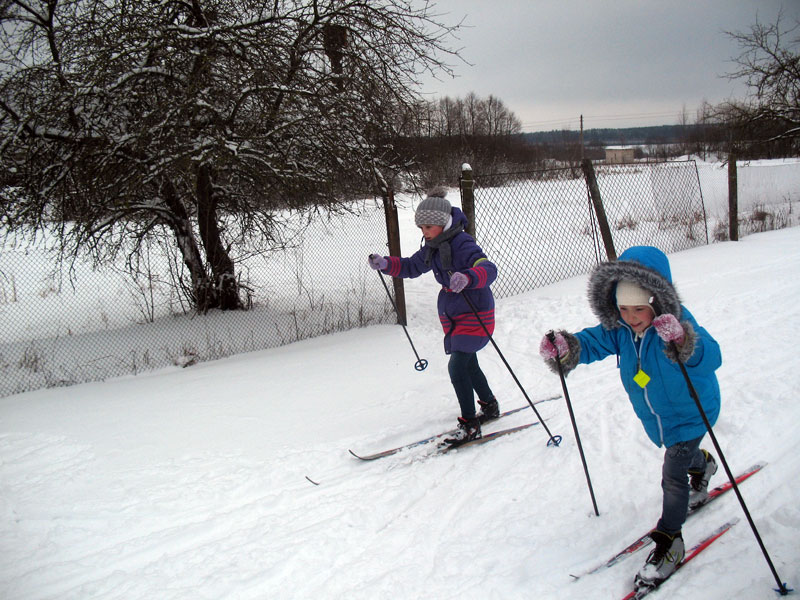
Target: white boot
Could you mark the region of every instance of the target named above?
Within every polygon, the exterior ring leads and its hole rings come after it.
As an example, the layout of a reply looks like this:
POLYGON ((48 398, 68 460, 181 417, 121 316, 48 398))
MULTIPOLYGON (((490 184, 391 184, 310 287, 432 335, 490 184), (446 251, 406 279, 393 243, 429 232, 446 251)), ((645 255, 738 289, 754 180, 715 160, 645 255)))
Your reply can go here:
POLYGON ((689 471, 690 481, 689 508, 693 509, 705 503, 708 498, 708 485, 711 477, 718 469, 717 463, 711 454, 705 450, 701 450, 706 458, 706 465, 704 471, 689 471))
POLYGON ((685 552, 684 543, 680 532, 672 535, 656 530, 649 534, 657 546, 652 550, 645 563, 636 576, 634 582, 637 587, 644 587, 653 586, 668 578, 677 568, 683 559, 685 552))

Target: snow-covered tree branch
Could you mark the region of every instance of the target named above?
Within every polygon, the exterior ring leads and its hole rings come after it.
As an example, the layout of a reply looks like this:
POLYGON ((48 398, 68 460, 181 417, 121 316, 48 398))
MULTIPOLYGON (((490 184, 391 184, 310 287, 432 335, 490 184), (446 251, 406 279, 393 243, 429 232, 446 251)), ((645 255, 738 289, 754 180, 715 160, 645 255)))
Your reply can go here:
POLYGON ((63 222, 62 253, 104 252, 127 235, 139 239, 165 229, 171 231, 186 269, 193 302, 197 309, 242 307, 235 276, 236 239, 227 239, 223 220, 238 222, 241 235, 262 238, 266 249, 280 210, 302 210, 321 204, 331 206, 375 188, 375 161, 391 169, 403 167, 389 151, 396 116, 418 101, 415 84, 422 71, 450 71, 446 61, 458 56, 445 45, 456 28, 441 24, 428 6, 404 0, 281 0, 268 4, 254 0, 164 0, 146 3, 92 0, 30 0, 5 2, 0 9, 0 23, 5 34, 0 45, 0 154, 3 219, 7 227, 49 227, 63 222))

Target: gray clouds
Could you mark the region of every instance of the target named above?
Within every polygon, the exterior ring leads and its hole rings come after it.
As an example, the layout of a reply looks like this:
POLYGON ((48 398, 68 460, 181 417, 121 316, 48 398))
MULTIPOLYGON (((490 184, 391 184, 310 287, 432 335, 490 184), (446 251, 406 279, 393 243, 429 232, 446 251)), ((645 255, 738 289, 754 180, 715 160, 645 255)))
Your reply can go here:
POLYGON ((426 79, 422 91, 430 97, 462 97, 471 91, 484 98, 491 94, 501 99, 522 121, 525 130, 576 129, 583 113, 586 128, 667 124, 676 123, 684 107, 691 121, 704 100, 715 104, 732 97, 743 98, 747 92, 742 82, 729 80, 723 76, 734 69, 733 59, 741 53, 736 43, 724 31, 748 31, 754 22, 774 23, 779 11, 783 9, 783 25, 792 25, 800 16, 800 0, 527 0, 436 0, 435 12, 443 15, 440 19, 452 25, 464 19, 464 27, 452 44, 469 64, 453 64, 457 78, 426 79))

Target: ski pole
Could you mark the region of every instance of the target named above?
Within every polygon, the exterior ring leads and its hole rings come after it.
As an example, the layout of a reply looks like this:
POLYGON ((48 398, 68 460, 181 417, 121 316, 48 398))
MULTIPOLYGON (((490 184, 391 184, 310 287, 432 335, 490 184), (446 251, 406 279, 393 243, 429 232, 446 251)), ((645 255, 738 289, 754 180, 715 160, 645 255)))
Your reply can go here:
POLYGON ((562 439, 560 435, 553 436, 546 424, 544 420, 541 416, 514 372, 505 358, 485 324, 478 314, 474 305, 468 295, 462 292, 462 295, 490 341, 508 370, 514 380, 518 386, 537 417, 541 423, 549 438, 547 445, 559 446, 562 439))
POLYGON ((714 446, 718 454, 734 491, 761 550, 778 585, 776 591, 783 595, 787 595, 791 590, 786 583, 782 582, 776 570, 743 498, 736 482, 714 433, 712 427, 702 406, 698 395, 692 383, 684 364, 678 357, 678 349, 676 344, 673 340, 670 344, 687 385, 690 393, 699 411, 714 446))
MULTIPOLYGON (((561 362, 557 356, 555 362, 556 362, 564 396, 568 410, 584 470, 589 491, 594 510, 596 517, 599 513, 587 465, 578 430, 565 379, 561 362)), ((556 348, 555 334, 551 329, 546 335, 551 344, 556 348)))
MULTIPOLYGON (((425 359, 421 359, 418 354, 405 325, 400 323, 415 355, 417 359, 414 368, 418 371, 423 371, 428 365, 428 361, 425 359)), ((400 315, 394 299, 391 294, 382 272, 378 269, 378 273, 388 296, 399 320, 400 315)))

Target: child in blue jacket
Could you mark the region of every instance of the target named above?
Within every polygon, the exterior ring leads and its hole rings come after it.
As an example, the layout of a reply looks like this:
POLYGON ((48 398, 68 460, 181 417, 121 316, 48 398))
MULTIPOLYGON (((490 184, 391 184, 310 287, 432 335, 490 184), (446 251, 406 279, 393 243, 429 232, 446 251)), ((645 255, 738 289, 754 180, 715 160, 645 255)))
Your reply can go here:
POLYGON ((684 364, 710 423, 715 423, 720 411, 720 393, 715 371, 722 363, 719 345, 682 304, 673 285, 668 258, 659 250, 648 245, 628 248, 615 262, 602 263, 595 268, 589 278, 589 303, 601 324, 573 334, 562 331, 555 334, 555 347, 546 336, 541 340, 540 353, 550 368, 557 372, 556 360, 561 361, 563 372, 567 373, 579 364, 587 364, 616 354, 621 379, 635 412, 653 443, 666 448, 662 470, 662 515, 650 535, 657 545, 636 577, 636 585, 651 585, 669 576, 683 559, 684 551, 681 529, 689 508, 702 504, 708 497, 708 481, 717 469, 715 459, 699 445, 707 430, 677 362, 684 364))
POLYGON ((369 258, 369 266, 394 277, 414 278, 432 270, 436 281, 442 285, 437 301, 438 315, 444 331, 444 351, 450 355, 448 370, 461 410, 456 433, 445 441, 453 446, 481 437, 481 423, 499 416, 499 406, 478 363, 477 352, 488 343, 489 338, 484 328, 491 334, 494 329, 494 299, 489 286, 496 278, 496 267, 485 255, 472 236, 464 231, 468 221, 460 208, 449 205, 444 188, 436 188, 420 203, 415 212, 415 223, 422 231, 425 243, 416 253, 406 258, 373 254, 369 258), (477 415, 474 397, 476 392, 481 410, 477 415), (468 293, 472 308, 463 295, 468 293))

